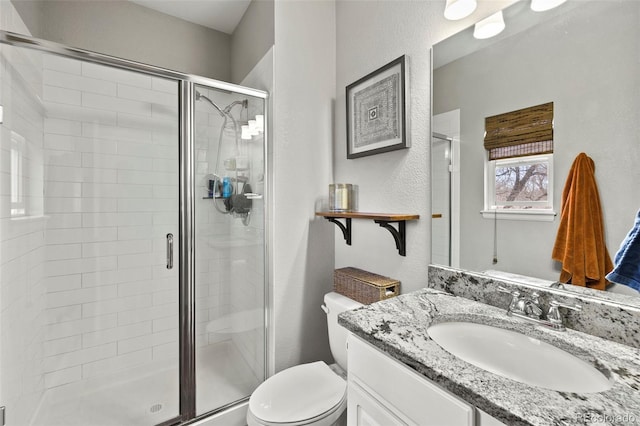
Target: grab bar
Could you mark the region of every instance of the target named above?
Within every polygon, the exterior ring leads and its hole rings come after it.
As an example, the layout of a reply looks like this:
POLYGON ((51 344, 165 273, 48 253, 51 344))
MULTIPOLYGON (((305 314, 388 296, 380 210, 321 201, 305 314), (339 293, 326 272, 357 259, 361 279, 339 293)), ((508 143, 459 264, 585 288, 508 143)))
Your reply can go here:
POLYGON ((173 267, 173 234, 169 233, 166 236, 167 241, 166 248, 167 253, 166 266, 167 269, 172 269, 173 267))

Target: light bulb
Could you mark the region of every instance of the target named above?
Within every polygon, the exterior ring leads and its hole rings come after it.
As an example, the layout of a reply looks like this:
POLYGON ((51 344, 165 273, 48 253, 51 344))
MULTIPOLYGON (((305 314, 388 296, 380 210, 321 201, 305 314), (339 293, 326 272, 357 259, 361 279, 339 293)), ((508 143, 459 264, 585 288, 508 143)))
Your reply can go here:
POLYGON ((564 3, 567 0, 532 0, 530 6, 533 11, 538 12, 546 11, 554 8, 564 3))
POLYGON ((246 140, 250 140, 252 137, 250 130, 248 125, 242 125, 241 128, 241 139, 246 140))
POLYGON ((444 17, 449 20, 457 20, 462 19, 468 16, 476 10, 477 4, 477 0, 446 0, 446 4, 444 13, 444 17))
POLYGON ((259 132, 263 132, 264 130, 264 115, 257 115, 255 116, 256 120, 256 125, 258 129, 259 132))
POLYGON ((259 129, 258 131, 256 120, 248 120, 248 125, 249 133, 253 136, 254 136, 259 134, 259 129))
POLYGON ((505 23, 503 17, 502 10, 482 20, 475 24, 473 36, 477 39, 486 39, 494 36, 498 34, 503 31, 505 27, 505 23))

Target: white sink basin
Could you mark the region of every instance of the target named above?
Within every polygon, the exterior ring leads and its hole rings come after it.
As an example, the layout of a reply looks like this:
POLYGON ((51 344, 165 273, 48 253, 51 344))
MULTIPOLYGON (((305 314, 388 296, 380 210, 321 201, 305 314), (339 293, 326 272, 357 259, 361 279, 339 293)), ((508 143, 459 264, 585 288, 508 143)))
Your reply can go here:
POLYGON ((467 362, 485 370, 526 384, 563 392, 592 393, 604 391, 611 388, 613 383, 601 372, 588 363, 559 348, 517 332, 486 325, 468 322, 446 322, 433 325, 426 330, 429 336, 445 350, 467 362))

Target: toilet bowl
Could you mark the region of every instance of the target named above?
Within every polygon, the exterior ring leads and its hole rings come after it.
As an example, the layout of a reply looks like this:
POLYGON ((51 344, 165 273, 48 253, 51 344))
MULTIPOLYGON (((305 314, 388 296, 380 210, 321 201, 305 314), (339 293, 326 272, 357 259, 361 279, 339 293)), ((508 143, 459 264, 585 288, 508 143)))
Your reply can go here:
POLYGON ((332 425, 337 421, 346 406, 346 381, 332 371, 326 363, 320 361, 312 363, 295 366, 282 371, 270 378, 257 388, 250 398, 247 422, 249 426, 256 425, 332 425))
POLYGON ((348 331, 337 324, 337 317, 340 312, 364 306, 359 303, 337 293, 332 292, 325 295, 323 309, 327 315, 327 322, 331 351, 337 364, 330 366, 321 361, 294 366, 279 372, 262 383, 251 395, 247 415, 247 425, 252 426, 291 426, 306 425, 327 426, 341 424, 347 403, 347 381, 341 376, 346 376, 346 346, 348 331))

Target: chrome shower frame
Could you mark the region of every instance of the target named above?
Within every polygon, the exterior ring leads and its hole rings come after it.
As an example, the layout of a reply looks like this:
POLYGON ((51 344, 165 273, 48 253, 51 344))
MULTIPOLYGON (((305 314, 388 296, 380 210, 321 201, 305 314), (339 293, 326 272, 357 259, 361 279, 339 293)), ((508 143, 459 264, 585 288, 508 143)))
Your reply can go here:
MULTIPOLYGON (((179 363, 180 379, 180 415, 164 422, 158 426, 191 423, 222 412, 241 403, 248 401, 248 396, 244 399, 196 416, 195 369, 196 330, 195 303, 195 235, 191 231, 195 223, 195 137, 194 126, 196 93, 195 84, 214 89, 241 94, 263 99, 265 121, 264 144, 263 148, 265 157, 264 174, 269 180, 268 148, 269 96, 267 92, 200 76, 184 73, 73 47, 11 32, 0 30, 0 43, 13 46, 32 49, 59 56, 142 73, 176 81, 179 87, 178 94, 180 125, 179 152, 179 225, 180 233, 178 254, 180 284, 179 297, 180 359, 179 363)), ((270 340, 270 324, 268 320, 269 286, 270 279, 269 266, 270 257, 267 248, 270 243, 270 185, 268 181, 264 189, 265 211, 264 218, 265 240, 264 247, 265 271, 264 297, 265 353, 264 365, 269 366, 270 340)))

